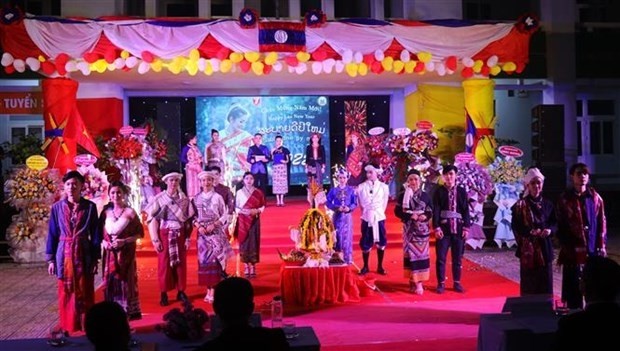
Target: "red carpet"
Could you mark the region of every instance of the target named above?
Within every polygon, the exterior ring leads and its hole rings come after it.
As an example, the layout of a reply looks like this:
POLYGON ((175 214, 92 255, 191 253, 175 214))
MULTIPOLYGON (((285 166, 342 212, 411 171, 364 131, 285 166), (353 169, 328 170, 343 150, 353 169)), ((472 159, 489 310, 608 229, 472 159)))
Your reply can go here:
MULTIPOLYGON (((431 248, 431 278, 422 297, 408 292, 408 279, 404 277, 402 267, 402 224, 393 214, 393 201, 388 208, 388 218, 386 222, 388 237, 385 267, 388 272, 387 276, 369 274, 365 279, 376 284, 377 290, 363 289, 361 301, 335 305, 323 305, 316 308, 307 308, 285 305, 285 318, 291 319, 301 326, 309 325, 313 327, 322 345, 322 350, 337 350, 342 351, 358 349, 373 350, 475 350, 480 313, 491 313, 500 311, 507 296, 517 296, 519 292, 517 284, 469 261, 464 260, 463 273, 463 284, 467 290, 465 294, 458 294, 448 289, 444 295, 435 294, 433 289, 436 284, 434 269, 434 247, 431 248)), ((279 294, 279 279, 280 261, 276 249, 286 253, 293 245, 289 238, 289 226, 297 226, 303 214, 308 208, 308 204, 301 198, 289 199, 286 207, 275 207, 273 199, 269 199, 267 208, 262 216, 261 261, 257 266, 258 277, 252 281, 255 287, 257 312, 262 314, 264 325, 269 325, 269 302, 273 296, 279 294)), ((165 308, 159 306, 159 293, 156 280, 157 260, 147 236, 138 255, 140 299, 144 318, 131 324, 139 330, 150 330, 162 321, 162 315, 171 308, 181 306, 176 302, 165 308)), ((211 306, 203 301, 205 290, 197 285, 195 246, 190 251, 187 294, 197 306, 212 314, 211 306)), ((354 257, 356 264, 361 265, 361 255, 357 242, 359 238, 359 210, 354 215, 354 257)), ((371 271, 376 265, 376 254, 372 251, 370 261, 371 271)), ((235 262, 230 261, 228 272, 234 272, 235 262)), ((176 292, 170 294, 171 301, 175 296, 176 292)), ((366 287, 361 280, 359 286, 366 287)), ((447 288, 452 287, 448 280, 447 288)))

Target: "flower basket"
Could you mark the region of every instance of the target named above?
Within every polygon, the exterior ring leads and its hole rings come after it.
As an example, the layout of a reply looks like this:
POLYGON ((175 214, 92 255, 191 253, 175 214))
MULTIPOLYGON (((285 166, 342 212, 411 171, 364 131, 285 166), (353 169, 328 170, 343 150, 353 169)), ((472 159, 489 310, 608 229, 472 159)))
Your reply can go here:
POLYGON ((172 339, 179 340, 199 340, 203 338, 205 334, 205 327, 209 319, 208 314, 202 309, 196 308, 188 301, 183 302, 183 309, 174 308, 169 311, 163 316, 164 324, 158 325, 156 326, 156 330, 161 331, 167 336, 172 339))

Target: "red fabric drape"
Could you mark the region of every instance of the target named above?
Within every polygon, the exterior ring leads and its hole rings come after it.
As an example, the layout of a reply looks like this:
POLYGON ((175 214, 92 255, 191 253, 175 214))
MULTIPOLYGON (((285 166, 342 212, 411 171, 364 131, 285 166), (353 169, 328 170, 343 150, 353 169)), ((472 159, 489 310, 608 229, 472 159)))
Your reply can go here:
POLYGON ((281 291, 284 303, 308 307, 323 304, 330 304, 341 303, 360 300, 360 291, 357 285, 356 277, 353 274, 350 267, 346 266, 318 268, 294 267, 288 267, 283 265, 281 269, 281 291))

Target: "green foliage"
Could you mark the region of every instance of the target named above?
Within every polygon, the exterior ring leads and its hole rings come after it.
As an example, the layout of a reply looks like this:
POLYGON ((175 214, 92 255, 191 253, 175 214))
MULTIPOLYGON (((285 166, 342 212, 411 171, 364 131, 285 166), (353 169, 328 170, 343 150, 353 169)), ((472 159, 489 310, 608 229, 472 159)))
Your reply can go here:
POLYGON ((13 164, 24 164, 27 158, 33 155, 40 155, 44 156, 44 152, 41 148, 42 144, 40 138, 34 135, 21 136, 17 143, 5 142, 1 144, 0 159, 7 157, 12 159, 13 164))

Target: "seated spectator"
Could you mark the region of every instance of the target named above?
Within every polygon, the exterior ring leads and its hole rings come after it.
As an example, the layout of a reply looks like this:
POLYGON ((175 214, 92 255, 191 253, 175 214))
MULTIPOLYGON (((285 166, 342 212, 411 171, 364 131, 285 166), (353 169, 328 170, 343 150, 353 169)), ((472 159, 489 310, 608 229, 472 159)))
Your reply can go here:
POLYGON ((250 318, 254 310, 254 290, 249 280, 239 277, 232 277, 221 281, 215 286, 213 306, 215 314, 220 318, 223 328, 218 336, 199 347, 196 351, 219 350, 237 350, 270 351, 289 350, 289 346, 282 328, 273 329, 262 327, 253 327, 250 323, 250 318))
POLYGON ((88 339, 94 346, 96 351, 129 351, 129 345, 131 338, 130 327, 126 313, 122 306, 116 302, 110 301, 102 301, 92 306, 87 312, 85 318, 85 332, 88 339))
POLYGON ((618 300, 620 292, 620 265, 612 259, 600 256, 592 256, 587 259, 584 269, 580 288, 585 298, 585 310, 572 313, 562 317, 559 321, 555 337, 555 350, 610 350, 618 348, 617 335, 620 330, 620 304, 618 300))

